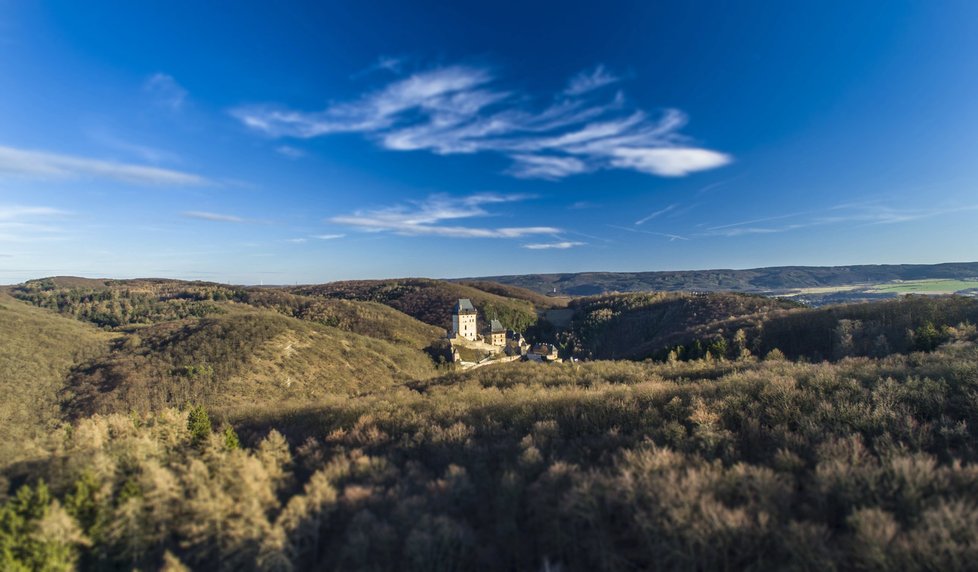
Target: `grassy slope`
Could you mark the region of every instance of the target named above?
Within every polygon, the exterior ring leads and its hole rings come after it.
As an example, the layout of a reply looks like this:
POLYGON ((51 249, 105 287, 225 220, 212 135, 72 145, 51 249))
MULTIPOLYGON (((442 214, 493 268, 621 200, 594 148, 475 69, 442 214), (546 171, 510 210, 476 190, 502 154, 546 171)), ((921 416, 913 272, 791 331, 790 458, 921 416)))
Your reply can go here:
POLYGON ((469 298, 479 311, 482 319, 496 317, 507 327, 522 331, 536 321, 536 310, 531 301, 509 298, 466 285, 430 279, 408 278, 410 279, 350 281, 299 287, 292 290, 298 294, 355 300, 373 301, 383 303, 426 323, 450 330, 452 309, 459 298, 469 298))
POLYGON ((244 405, 260 404, 264 406, 286 401, 314 401, 328 395, 344 395, 381 390, 410 379, 423 379, 434 375, 436 370, 430 358, 420 350, 265 311, 248 310, 212 317, 171 322, 146 327, 131 335, 110 354, 94 361, 73 374, 70 380, 68 411, 73 417, 97 413, 157 410, 167 406, 201 403, 211 408, 231 409, 244 405))
POLYGON ((25 443, 40 434, 47 433, 60 416, 58 394, 63 387, 65 375, 77 361, 100 354, 107 349, 110 335, 93 327, 20 302, 0 292, 0 461, 11 462, 29 453, 25 443))

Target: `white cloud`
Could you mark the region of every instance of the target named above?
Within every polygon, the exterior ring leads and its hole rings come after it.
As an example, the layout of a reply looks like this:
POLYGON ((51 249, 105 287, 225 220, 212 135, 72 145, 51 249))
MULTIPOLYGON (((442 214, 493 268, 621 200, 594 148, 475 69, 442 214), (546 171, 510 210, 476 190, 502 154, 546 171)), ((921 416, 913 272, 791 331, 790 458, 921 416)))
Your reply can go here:
POLYGON ((108 179, 128 183, 162 185, 195 186, 204 186, 212 184, 210 180, 195 174, 167 169, 109 161, 0 146, 0 176, 10 175, 44 179, 63 179, 88 178, 108 179))
POLYGON ((319 235, 312 235, 312 238, 323 240, 334 240, 343 238, 347 235, 344 234, 323 234, 319 235))
POLYGON ((149 77, 143 84, 143 89, 153 97, 159 105, 166 107, 174 111, 181 109, 185 103, 188 93, 172 76, 164 73, 156 73, 149 77))
POLYGON ((201 211, 189 211, 181 213, 183 217, 207 221, 218 222, 241 223, 249 222, 248 220, 238 216, 225 214, 201 211))
POLYGON ((616 167, 627 168, 662 176, 684 176, 693 172, 715 168, 728 164, 731 160, 728 155, 704 149, 690 148, 630 148, 625 147, 613 149, 611 153, 612 157, 611 164, 616 167))
POLYGON ((524 195, 505 195, 485 193, 461 198, 436 195, 419 202, 378 209, 357 211, 353 214, 331 217, 330 222, 373 232, 390 232, 396 234, 410 236, 427 235, 460 238, 518 238, 531 235, 558 233, 561 229, 545 226, 523 227, 503 227, 491 228, 454 225, 442 225, 443 221, 492 216, 483 205, 520 201, 531 197, 524 195))
POLYGON ((719 167, 730 162, 729 155, 694 146, 678 131, 686 124, 686 115, 673 109, 654 116, 638 109, 629 109, 621 92, 601 104, 582 96, 619 79, 601 67, 574 77, 563 94, 542 109, 534 109, 527 95, 497 87, 497 78, 487 69, 468 66, 450 66, 414 73, 350 101, 330 104, 324 111, 305 112, 272 105, 249 105, 230 110, 245 126, 273 137, 309 138, 340 133, 362 133, 387 150, 406 151, 426 150, 441 155, 486 152, 501 154, 515 161, 507 172, 517 177, 552 179, 603 169, 624 169, 662 176, 681 176, 697 171, 719 167))
POLYGON ((605 69, 603 65, 599 65, 590 71, 582 71, 571 79, 564 93, 568 95, 580 95, 620 81, 620 78, 609 72, 605 69))
POLYGON ((673 204, 652 213, 635 222, 635 225, 641 225, 647 222, 671 211, 675 209, 677 205, 673 204))
POLYGON ((536 243, 523 245, 523 248, 534 250, 561 249, 566 249, 586 245, 584 242, 570 241, 559 241, 561 242, 545 243, 536 243))
POLYGON ((63 238, 64 229, 51 222, 63 217, 68 216, 72 213, 59 209, 42 206, 8 205, 0 205, 0 242, 17 243, 26 243, 58 239, 63 238))
POLYGON ((282 155, 291 159, 297 159, 302 158, 306 156, 306 152, 304 150, 291 146, 283 145, 276 148, 276 152, 282 155))
POLYGON ((291 239, 287 239, 287 242, 298 244, 302 244, 308 242, 308 238, 293 238, 291 239))
POLYGON ((582 173, 588 170, 588 166, 582 160, 572 157, 550 156, 519 154, 511 156, 515 163, 508 172, 520 178, 528 178, 557 179, 574 174, 582 173))

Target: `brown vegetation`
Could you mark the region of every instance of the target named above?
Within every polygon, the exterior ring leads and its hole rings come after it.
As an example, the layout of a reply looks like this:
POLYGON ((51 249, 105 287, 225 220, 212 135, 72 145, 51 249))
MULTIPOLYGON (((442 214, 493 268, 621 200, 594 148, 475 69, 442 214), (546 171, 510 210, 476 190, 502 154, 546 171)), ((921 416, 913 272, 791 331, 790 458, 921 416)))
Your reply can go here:
POLYGON ((299 294, 354 300, 378 302, 390 306, 423 322, 450 330, 452 309, 459 298, 470 298, 483 319, 497 318, 506 328, 523 331, 538 320, 536 310, 531 302, 523 299, 509 298, 466 285, 431 279, 409 278, 410 279, 348 281, 317 285, 296 287, 293 291, 299 294))

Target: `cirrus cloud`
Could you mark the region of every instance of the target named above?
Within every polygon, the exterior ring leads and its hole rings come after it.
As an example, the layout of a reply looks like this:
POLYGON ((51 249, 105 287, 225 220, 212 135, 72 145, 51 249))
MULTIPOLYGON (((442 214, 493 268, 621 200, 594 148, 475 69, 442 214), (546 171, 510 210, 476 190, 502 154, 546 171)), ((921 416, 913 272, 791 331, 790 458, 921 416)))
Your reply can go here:
POLYGON ((383 148, 396 151, 427 151, 438 155, 486 153, 501 154, 514 162, 506 173, 523 178, 558 179, 572 175, 606 169, 630 170, 657 176, 675 177, 722 166, 732 161, 728 154, 699 147, 678 131, 686 124, 686 114, 672 108, 656 114, 629 106, 621 91, 600 101, 592 97, 602 88, 620 79, 601 66, 574 76, 566 89, 544 106, 533 106, 529 95, 500 87, 498 79, 489 68, 457 65, 416 72, 348 101, 334 103, 319 111, 302 111, 279 105, 243 105, 230 111, 244 126, 274 138, 310 138, 343 133, 361 133, 383 148))
POLYGON ((483 193, 460 198, 443 195, 433 195, 422 201, 415 201, 408 204, 376 209, 359 210, 351 214, 331 217, 329 222, 371 232, 386 232, 406 236, 437 236, 457 238, 520 238, 525 236, 558 233, 560 229, 548 226, 516 227, 477 227, 454 224, 450 225, 442 224, 446 221, 493 216, 486 210, 485 205, 520 201, 530 198, 526 195, 506 195, 490 193, 483 193))
POLYGON ((196 186, 206 186, 215 184, 208 179, 195 174, 163 168, 101 160, 97 159, 0 146, 0 176, 8 175, 51 180, 89 178, 113 180, 128 183, 155 185, 196 186))

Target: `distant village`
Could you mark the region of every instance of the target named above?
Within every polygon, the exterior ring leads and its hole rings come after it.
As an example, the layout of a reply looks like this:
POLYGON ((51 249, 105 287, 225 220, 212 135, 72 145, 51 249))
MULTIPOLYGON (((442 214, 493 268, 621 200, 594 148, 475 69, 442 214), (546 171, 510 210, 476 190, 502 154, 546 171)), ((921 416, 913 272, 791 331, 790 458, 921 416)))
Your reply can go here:
POLYGON ((470 367, 493 361, 514 361, 561 362, 556 347, 548 343, 529 344, 521 333, 505 328, 496 318, 491 318, 487 323, 480 327, 478 312, 469 298, 458 299, 453 309, 452 322, 452 330, 449 334, 454 362, 470 367), (465 354, 473 354, 464 350, 474 350, 475 354, 484 356, 475 361, 463 359, 465 354))

